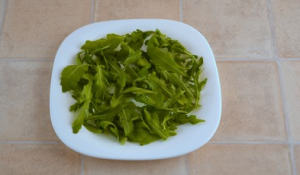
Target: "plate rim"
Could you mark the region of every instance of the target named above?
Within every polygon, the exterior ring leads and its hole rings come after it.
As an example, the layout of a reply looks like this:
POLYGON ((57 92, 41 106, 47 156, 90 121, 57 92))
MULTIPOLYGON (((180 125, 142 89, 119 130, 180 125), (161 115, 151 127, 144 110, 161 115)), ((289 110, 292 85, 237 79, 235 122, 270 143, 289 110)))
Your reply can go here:
POLYGON ((77 29, 72 32, 63 40, 56 53, 53 65, 51 77, 50 90, 49 98, 50 100, 49 107, 50 105, 50 115, 52 126, 55 132, 58 137, 66 146, 75 151, 85 155, 97 158, 109 159, 120 160, 150 160, 163 159, 180 156, 194 151, 200 148, 210 140, 215 133, 219 125, 221 119, 222 105, 221 87, 220 82, 219 75, 216 63, 216 61, 211 48, 205 37, 197 30, 191 26, 187 24, 177 21, 170 20, 164 19, 123 19, 119 20, 112 20, 92 23, 81 27, 77 29), (96 155, 90 154, 81 150, 76 149, 70 145, 68 143, 65 139, 61 138, 61 134, 57 131, 57 127, 54 121, 53 116, 53 104, 52 98, 53 92, 53 81, 56 81, 54 77, 54 69, 56 68, 57 60, 59 56, 61 47, 65 42, 69 38, 77 32, 85 29, 95 25, 104 24, 102 25, 124 22, 142 22, 140 21, 156 22, 171 23, 178 25, 182 25, 186 27, 190 28, 198 33, 202 36, 204 40, 207 44, 210 50, 209 51, 212 56, 213 60, 212 59, 213 64, 215 67, 216 74, 217 84, 217 92, 219 95, 218 102, 217 106, 219 107, 218 110, 218 119, 215 124, 215 128, 213 128, 208 140, 197 148, 184 151, 179 152, 181 153, 175 154, 170 154, 167 156, 158 156, 134 158, 126 157, 121 157, 115 156, 117 157, 110 156, 96 155))

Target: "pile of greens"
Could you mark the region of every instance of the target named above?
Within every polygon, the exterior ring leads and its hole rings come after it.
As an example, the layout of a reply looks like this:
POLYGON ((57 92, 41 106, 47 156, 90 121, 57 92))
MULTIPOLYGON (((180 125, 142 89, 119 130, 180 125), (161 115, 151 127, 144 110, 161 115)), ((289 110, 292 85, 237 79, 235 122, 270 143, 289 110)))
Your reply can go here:
POLYGON ((145 31, 137 30, 129 34, 123 35, 109 34, 104 38, 93 41, 88 41, 81 47, 82 51, 77 54, 76 65, 70 65, 64 68, 61 74, 61 84, 63 93, 69 91, 77 102, 70 107, 70 111, 77 111, 78 115, 73 123, 72 128, 74 133, 78 133, 83 124, 89 131, 96 133, 111 133, 120 143, 124 144, 126 140, 144 145, 160 139, 166 140, 170 136, 176 135, 177 126, 187 123, 194 124, 205 121, 188 114, 196 108, 200 107, 200 92, 202 88, 206 83, 207 79, 200 80, 200 75, 202 71, 203 57, 199 58, 191 53, 181 44, 176 40, 170 38, 163 34, 159 30, 153 31, 145 31))

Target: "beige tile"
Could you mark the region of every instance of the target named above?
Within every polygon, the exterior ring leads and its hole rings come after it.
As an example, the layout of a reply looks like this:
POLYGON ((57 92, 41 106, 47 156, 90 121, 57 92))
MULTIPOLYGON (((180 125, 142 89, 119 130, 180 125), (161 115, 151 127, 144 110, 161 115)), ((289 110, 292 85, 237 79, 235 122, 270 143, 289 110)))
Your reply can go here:
POLYGON ((206 175, 291 175, 291 168, 288 147, 281 145, 206 145, 205 147, 201 148, 197 151, 190 154, 190 160, 189 158, 190 168, 190 175, 197 175, 201 174, 206 175))
POLYGON ((300 141, 300 111, 300 102, 299 104, 300 98, 300 78, 299 80, 300 72, 300 61, 291 61, 289 62, 283 62, 281 66, 282 68, 283 78, 284 90, 286 101, 287 116, 288 116, 292 133, 292 136, 294 140, 300 141))
POLYGON ((79 27, 88 24, 90 20, 91 0, 66 0, 62 1, 58 0, 24 0, 20 1, 16 0, 9 0, 8 3, 0 46, 0 58, 53 58, 60 44, 66 36, 79 27))
POLYGON ((212 48, 217 58, 267 58, 272 57, 272 42, 270 26, 268 19, 266 0, 249 0, 245 1, 235 0, 183 0, 183 14, 184 22, 191 25, 197 29, 206 37, 212 48))
POLYGON ((24 145, 18 144, 12 145, 0 144, 0 164, 1 174, 6 175, 12 175, 16 174, 21 175, 54 175, 58 174, 71 175, 80 175, 80 155, 72 151, 66 147, 62 145, 24 145))
POLYGON ((186 156, 182 156, 175 158, 162 160, 148 161, 122 161, 110 160, 96 159, 88 157, 84 157, 84 174, 87 175, 110 174, 117 175, 122 175, 126 174, 131 175, 186 175, 187 173, 186 160, 186 156))
POLYGON ((56 140, 58 139, 55 134, 52 127, 49 114, 49 96, 52 62, 31 62, 0 62, 0 115, 0 140, 56 140))
POLYGON ((300 171, 300 145, 296 145, 298 146, 295 146, 294 150, 295 156, 296 170, 299 175, 300 171))
POLYGON ((213 139, 215 141, 282 141, 286 140, 285 123, 282 101, 280 93, 280 90, 277 66, 275 62, 225 62, 219 61, 218 66, 222 91, 222 116, 220 125, 213 139))
POLYGON ((285 58, 299 58, 300 56, 300 34, 299 30, 300 22, 299 18, 300 14, 300 1, 298 0, 271 0, 272 4, 274 23, 275 32, 277 40, 277 42, 278 48, 277 46, 279 56, 285 58))
POLYGON ((129 19, 152 18, 162 18, 166 19, 179 20, 179 0, 167 0, 163 1, 159 0, 120 0, 96 0, 95 7, 95 21, 111 20, 118 19, 129 19))

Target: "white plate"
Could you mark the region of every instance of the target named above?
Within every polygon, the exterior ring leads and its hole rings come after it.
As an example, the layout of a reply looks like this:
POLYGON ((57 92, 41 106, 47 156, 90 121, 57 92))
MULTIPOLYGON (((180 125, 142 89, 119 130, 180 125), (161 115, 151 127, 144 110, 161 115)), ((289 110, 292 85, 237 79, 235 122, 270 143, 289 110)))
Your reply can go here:
POLYGON ((221 115, 221 95, 219 78, 214 56, 210 47, 207 41, 202 34, 190 26, 180 22, 168 20, 154 19, 134 19, 130 20, 120 20, 100 22, 87 25, 78 29, 69 35, 61 44, 56 55, 53 67, 50 92, 50 114, 53 127, 57 135, 65 145, 77 152, 89 156, 107 159, 130 160, 148 160, 169 158, 186 154, 199 148, 209 141, 215 132, 219 124, 221 115), (101 134, 95 134, 90 132, 83 127, 78 134, 73 134, 72 129, 72 123, 75 118, 74 113, 69 112, 70 105, 74 103, 70 93, 62 93, 60 82, 61 71, 68 65, 75 63, 75 57, 86 40, 94 40, 105 37, 109 33, 123 34, 130 33, 136 29, 147 30, 153 30, 158 29, 163 33, 172 38, 178 40, 190 51, 194 54, 204 57, 204 76, 208 77, 208 81, 202 92, 201 102, 202 108, 195 112, 198 118, 205 119, 206 122, 194 125, 188 124, 179 127, 176 136, 170 137, 165 141, 157 141, 144 146, 134 143, 127 142, 123 145, 119 144, 114 138, 101 134))

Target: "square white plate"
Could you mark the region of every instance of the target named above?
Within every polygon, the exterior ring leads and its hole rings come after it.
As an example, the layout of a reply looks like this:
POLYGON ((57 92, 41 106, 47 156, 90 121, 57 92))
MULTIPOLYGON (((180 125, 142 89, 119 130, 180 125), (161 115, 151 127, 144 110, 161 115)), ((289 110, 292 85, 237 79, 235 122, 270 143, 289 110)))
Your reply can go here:
POLYGON ((148 160, 169 158, 186 154, 199 148, 205 144, 214 134, 219 124, 221 115, 221 94, 219 78, 215 60, 211 49, 205 37, 195 29, 188 25, 180 22, 168 20, 156 19, 132 19, 130 20, 120 20, 100 22, 87 25, 76 30, 72 33, 63 41, 58 50, 55 59, 53 67, 50 91, 50 114, 53 127, 57 135, 65 145, 77 152, 89 156, 99 158, 125 160, 148 160), (145 31, 158 29, 164 34, 181 42, 191 53, 204 57, 204 71, 203 75, 208 78, 207 84, 201 92, 202 93, 200 104, 203 106, 198 110, 193 112, 199 118, 206 120, 205 122, 194 125, 188 124, 183 125, 178 128, 176 136, 170 137, 165 141, 157 141, 144 146, 134 143, 127 142, 123 146, 112 137, 102 134, 95 134, 90 132, 83 127, 78 134, 73 134, 72 129, 72 123, 76 116, 68 110, 70 106, 74 101, 69 93, 62 93, 60 82, 61 71, 68 65, 75 64, 75 57, 86 40, 96 40, 104 37, 109 33, 123 34, 130 33, 138 29, 145 31))

